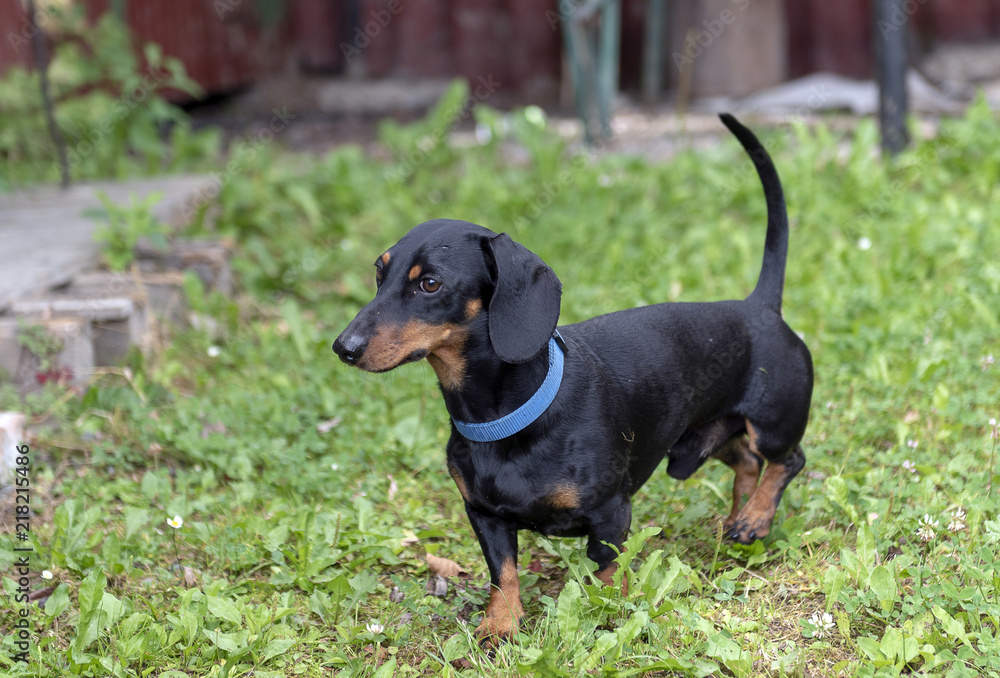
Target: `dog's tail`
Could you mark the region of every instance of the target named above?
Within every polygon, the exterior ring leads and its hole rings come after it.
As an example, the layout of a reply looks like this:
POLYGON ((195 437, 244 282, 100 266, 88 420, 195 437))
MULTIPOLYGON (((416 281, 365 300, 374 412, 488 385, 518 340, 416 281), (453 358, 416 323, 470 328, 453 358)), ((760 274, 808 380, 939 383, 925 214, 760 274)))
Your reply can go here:
POLYGON ((731 114, 720 114, 720 118, 725 125, 737 138, 753 162, 763 186, 766 200, 768 217, 765 247, 761 272, 756 287, 748 298, 757 301, 779 312, 781 307, 788 243, 788 218, 782 188, 778 174, 767 151, 753 133, 737 121, 731 114))

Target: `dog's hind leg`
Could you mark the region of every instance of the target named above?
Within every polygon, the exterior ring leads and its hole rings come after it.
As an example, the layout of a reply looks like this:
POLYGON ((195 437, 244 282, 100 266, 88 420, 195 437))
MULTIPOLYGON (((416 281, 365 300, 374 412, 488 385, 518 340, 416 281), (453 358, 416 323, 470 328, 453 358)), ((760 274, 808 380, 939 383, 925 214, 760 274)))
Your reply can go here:
POLYGON ((758 429, 748 420, 747 427, 749 434, 748 448, 751 453, 758 455, 767 460, 767 466, 759 483, 746 505, 734 516, 730 516, 725 525, 727 537, 741 543, 748 544, 767 535, 783 493, 790 481, 801 471, 805 464, 805 456, 800 445, 796 445, 789 451, 781 453, 781 447, 769 444, 763 432, 758 429))
POLYGON ((727 531, 732 527, 745 501, 754 495, 757 490, 764 459, 751 451, 748 439, 745 435, 732 439, 713 454, 713 456, 731 467, 735 474, 733 489, 732 509, 723 523, 727 531))

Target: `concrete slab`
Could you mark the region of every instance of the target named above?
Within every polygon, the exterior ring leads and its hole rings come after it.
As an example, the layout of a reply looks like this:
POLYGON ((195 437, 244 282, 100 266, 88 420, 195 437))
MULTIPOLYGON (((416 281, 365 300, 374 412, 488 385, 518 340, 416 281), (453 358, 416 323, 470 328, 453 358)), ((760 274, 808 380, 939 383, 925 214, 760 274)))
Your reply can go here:
POLYGON ((209 181, 203 176, 181 175, 120 182, 98 182, 77 184, 65 191, 53 186, 34 187, 10 194, 0 194, 0 312, 4 311, 15 301, 29 295, 67 284, 77 273, 97 265, 99 261, 99 247, 94 241, 94 234, 100 223, 87 213, 104 208, 98 194, 102 192, 117 204, 130 204, 134 197, 138 201, 157 191, 163 196, 153 211, 157 218, 172 225, 179 225, 192 197, 206 194, 203 189, 209 181))

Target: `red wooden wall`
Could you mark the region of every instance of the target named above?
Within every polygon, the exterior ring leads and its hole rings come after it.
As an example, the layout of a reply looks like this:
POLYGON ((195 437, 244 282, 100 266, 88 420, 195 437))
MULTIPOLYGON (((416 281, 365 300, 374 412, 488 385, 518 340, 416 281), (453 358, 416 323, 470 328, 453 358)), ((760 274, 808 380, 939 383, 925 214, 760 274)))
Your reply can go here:
MULTIPOLYGON (((337 74, 363 62, 367 77, 465 77, 472 81, 491 76, 522 100, 551 100, 558 90, 561 73, 562 24, 555 0, 357 0, 358 28, 348 26, 348 0, 286 0, 283 18, 267 26, 257 17, 255 0, 127 0, 127 18, 139 42, 153 41, 162 45, 166 53, 182 58, 190 75, 210 92, 228 92, 289 67, 337 74)), ((873 70, 871 0, 786 0, 788 78, 824 70, 861 78, 871 77, 873 70)), ((994 40, 1000 38, 1000 0, 910 0, 906 25, 918 47, 927 48, 939 43, 994 40)), ((627 87, 639 84, 645 0, 622 0, 621 83, 627 87)), ((13 64, 31 64, 31 48, 16 37, 31 31, 24 18, 21 0, 0 0, 0 73, 13 64)), ((79 0, 93 17, 108 8, 109 0, 79 0)))

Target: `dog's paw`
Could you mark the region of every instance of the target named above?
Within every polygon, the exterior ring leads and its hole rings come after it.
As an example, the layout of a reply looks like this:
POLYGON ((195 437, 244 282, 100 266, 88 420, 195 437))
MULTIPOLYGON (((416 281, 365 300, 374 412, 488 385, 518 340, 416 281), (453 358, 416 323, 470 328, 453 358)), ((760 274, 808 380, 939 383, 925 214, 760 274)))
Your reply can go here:
POLYGON ((486 616, 476 629, 474 634, 478 641, 481 648, 490 652, 490 655, 503 642, 512 642, 516 627, 509 616, 505 619, 503 617, 497 618, 493 618, 486 616))
POLYGON ((752 544, 755 540, 763 538, 769 534, 770 524, 746 519, 737 519, 724 525, 724 534, 726 538, 745 545, 752 544))

